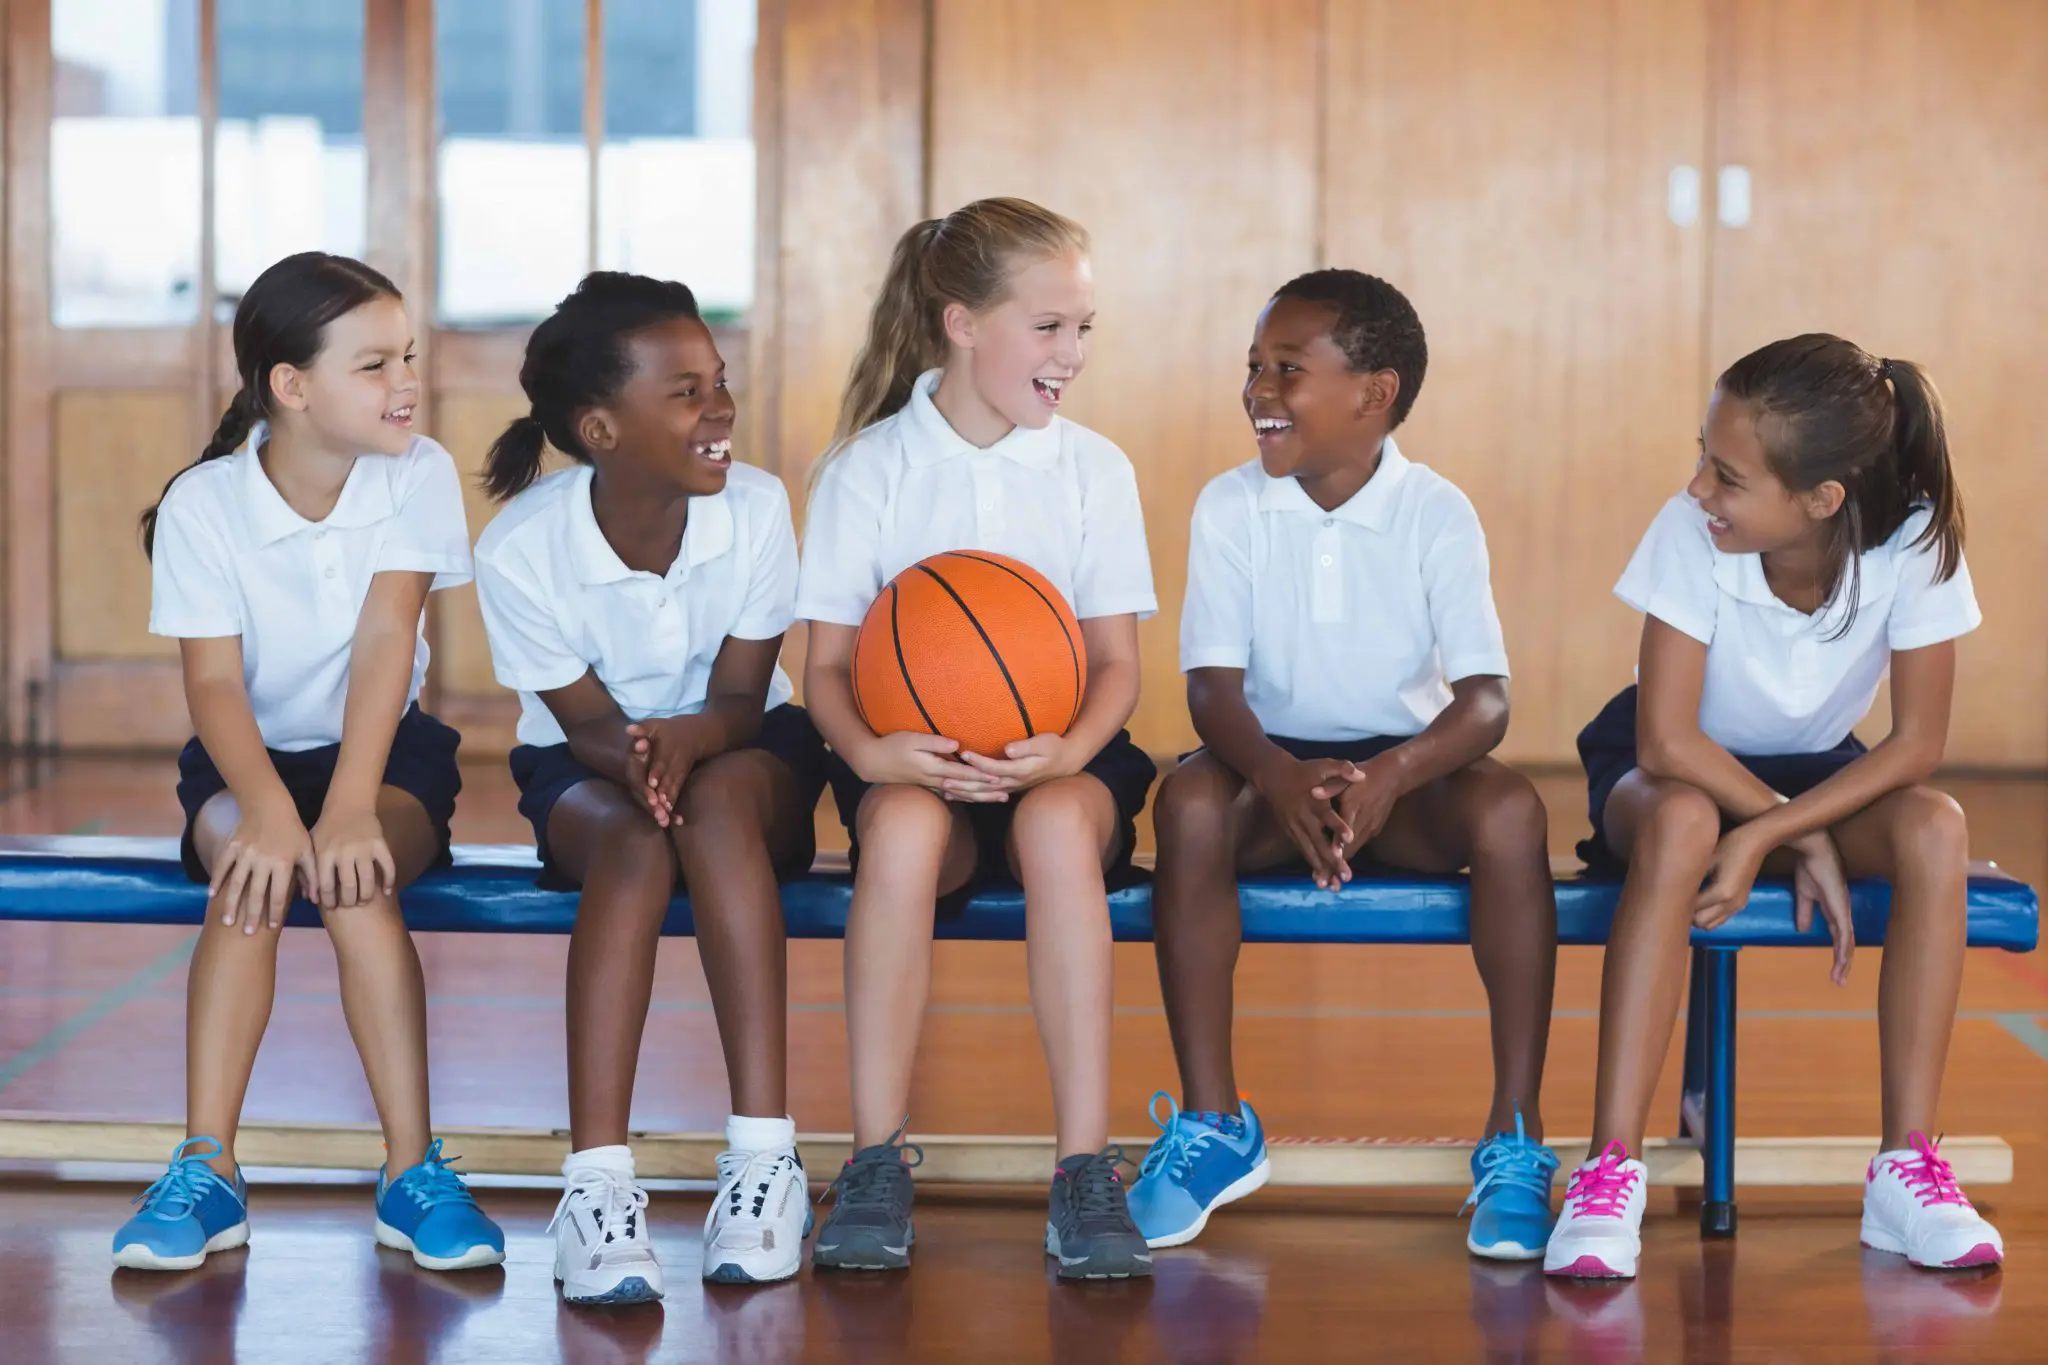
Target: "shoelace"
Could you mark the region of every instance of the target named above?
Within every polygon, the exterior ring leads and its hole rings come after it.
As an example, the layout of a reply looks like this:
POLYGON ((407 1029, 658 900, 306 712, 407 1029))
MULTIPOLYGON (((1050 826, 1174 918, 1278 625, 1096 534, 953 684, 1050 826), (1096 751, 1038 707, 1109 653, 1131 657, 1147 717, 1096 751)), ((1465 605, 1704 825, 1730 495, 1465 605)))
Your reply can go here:
POLYGON ((1119 1166, 1129 1162, 1121 1146, 1113 1145, 1085 1159, 1076 1167, 1061 1172, 1060 1176, 1069 1182, 1072 1194, 1070 1208, 1077 1223, 1104 1218, 1122 1221, 1129 1219, 1127 1198, 1119 1166))
POLYGON ((1924 1208, 1939 1205, 1971 1206, 1955 1177, 1951 1164, 1938 1156, 1940 1137, 1930 1143, 1923 1133, 1909 1134, 1909 1147, 1919 1155, 1911 1160, 1892 1159, 1890 1163, 1924 1208))
POLYGON ((1497 1186, 1519 1186, 1548 1201, 1551 1178, 1559 1166, 1559 1159, 1545 1147, 1528 1139, 1522 1117, 1517 1109, 1514 1135, 1500 1134, 1483 1145, 1478 1153, 1482 1175, 1460 1209, 1460 1215, 1476 1207, 1486 1193, 1497 1186))
POLYGON ((1623 1216, 1627 1199, 1641 1173, 1623 1168, 1628 1156, 1625 1148, 1618 1141, 1608 1143, 1595 1166, 1578 1168, 1573 1174, 1565 1196, 1567 1204, 1576 1203, 1581 1217, 1619 1218, 1623 1216))
POLYGON ((827 1189, 826 1196, 836 1198, 835 1210, 848 1212, 890 1209, 896 1202, 897 1191, 912 1178, 910 1172, 922 1163, 925 1154, 920 1146, 902 1142, 907 1120, 884 1144, 864 1149, 854 1155, 827 1189))
POLYGON ((453 1202, 475 1206, 475 1200, 461 1176, 451 1168, 459 1156, 442 1157, 442 1140, 437 1138, 432 1141, 420 1164, 402 1173, 393 1184, 417 1204, 424 1208, 447 1202, 453 1202))
POLYGON ((720 1153, 716 1160, 721 1182, 720 1197, 714 1201, 714 1208, 724 1207, 730 1217, 742 1217, 758 1220, 764 1215, 767 1197, 783 1167, 795 1167, 794 1159, 786 1152, 742 1152, 728 1151, 720 1153))
POLYGON ((649 1204, 647 1192, 621 1173, 598 1167, 573 1168, 566 1173, 569 1187, 564 1193, 546 1231, 552 1233, 569 1212, 573 1201, 582 1196, 592 1203, 594 1217, 607 1247, 634 1242, 643 1224, 640 1214, 649 1204))
POLYGON ((184 1139, 174 1150, 166 1173, 131 1201, 145 1212, 171 1217, 182 1217, 194 1211, 207 1192, 216 1185, 233 1194, 233 1186, 207 1163, 224 1151, 217 1139, 201 1136, 184 1139))
POLYGON ((1206 1146, 1221 1136, 1220 1132, 1204 1127, 1202 1131, 1191 1137, 1179 1120, 1182 1114, 1175 1098, 1167 1092, 1156 1092, 1148 1108, 1149 1115, 1162 1134, 1149 1148, 1140 1167, 1141 1178, 1163 1173, 1166 1179, 1176 1184, 1185 1184, 1190 1176, 1194 1160, 1206 1146), (1157 1106, 1164 1099, 1170 1108, 1162 1121, 1157 1106))

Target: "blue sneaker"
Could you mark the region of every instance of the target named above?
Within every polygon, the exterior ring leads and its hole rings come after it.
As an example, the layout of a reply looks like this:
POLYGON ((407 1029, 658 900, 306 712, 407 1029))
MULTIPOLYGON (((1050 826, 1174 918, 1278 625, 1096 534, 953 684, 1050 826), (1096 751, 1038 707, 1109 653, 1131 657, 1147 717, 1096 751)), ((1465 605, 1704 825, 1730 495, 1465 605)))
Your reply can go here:
POLYGON ((498 1265, 505 1259, 502 1230, 480 1210, 461 1177, 452 1168, 452 1158, 441 1157, 442 1141, 434 1139, 421 1162, 393 1179, 381 1172, 376 1201, 375 1239, 380 1245, 411 1253, 416 1264, 428 1270, 451 1270, 498 1265))
POLYGON ((1151 1099, 1151 1116, 1163 1134, 1149 1149, 1128 1198, 1131 1216, 1150 1248, 1179 1246, 1198 1237, 1213 1210, 1248 1195, 1266 1183, 1271 1173, 1261 1125, 1249 1103, 1242 1103, 1240 1115, 1223 1116, 1221 1125, 1181 1111, 1173 1097, 1160 1091, 1151 1099), (1162 1121, 1156 1107, 1162 1099, 1169 1104, 1169 1114, 1162 1121))
POLYGON ((185 1139, 174 1149, 167 1172, 134 1201, 142 1207, 114 1235, 112 1256, 117 1267, 154 1270, 188 1270, 200 1266, 209 1253, 244 1246, 249 1238, 246 1183, 239 1172, 231 1185, 207 1163, 224 1151, 217 1138, 196 1136, 185 1139))
POLYGON ((1470 1161, 1475 1184, 1462 1209, 1473 1209, 1472 1226, 1467 1241, 1469 1252, 1494 1260, 1533 1260, 1542 1257, 1556 1218, 1551 1207, 1551 1185, 1560 1160, 1550 1148, 1528 1139, 1518 1110, 1514 1133, 1499 1132, 1477 1146, 1470 1161))

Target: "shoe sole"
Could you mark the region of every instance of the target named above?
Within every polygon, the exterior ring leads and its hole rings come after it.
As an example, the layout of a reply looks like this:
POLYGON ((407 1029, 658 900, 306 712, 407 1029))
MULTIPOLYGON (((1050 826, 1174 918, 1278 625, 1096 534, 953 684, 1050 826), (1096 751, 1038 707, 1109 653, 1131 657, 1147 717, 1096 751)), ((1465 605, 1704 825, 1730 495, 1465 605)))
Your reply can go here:
POLYGON ((113 1251, 113 1262, 117 1268, 160 1271, 180 1271, 198 1268, 208 1255, 245 1246, 249 1239, 250 1230, 247 1219, 211 1237, 197 1254, 179 1257, 163 1256, 141 1243, 129 1243, 113 1251))
POLYGON ((1259 1163, 1245 1175, 1225 1188, 1200 1211, 1195 1221, 1185 1228, 1153 1238, 1147 1238, 1147 1248, 1160 1249, 1180 1246, 1192 1241, 1203 1231, 1210 1216, 1215 1210, 1245 1197, 1262 1187, 1270 1179, 1270 1160, 1263 1156, 1259 1163))
POLYGON ((1508 1262, 1523 1262, 1540 1259, 1545 1256, 1546 1248, 1541 1245, 1531 1248, 1512 1241, 1505 1241, 1487 1245, 1481 1245, 1468 1235, 1466 1245, 1470 1254, 1489 1260, 1508 1262))
POLYGON ((1045 1253, 1058 1259, 1058 1277, 1063 1280, 1091 1280, 1145 1278, 1153 1275, 1153 1261, 1147 1251, 1099 1254, 1070 1258, 1063 1254, 1056 1229, 1049 1221, 1044 1242, 1045 1253))
POLYGON ((704 1272, 702 1277, 706 1282, 724 1284, 751 1284, 770 1283, 792 1278, 801 1269, 801 1254, 790 1260, 785 1267, 777 1267, 765 1273, 754 1274, 736 1262, 725 1261, 704 1272))
POLYGON ((572 1295, 562 1281, 558 1279, 564 1303, 581 1306, 619 1306, 655 1302, 665 1297, 663 1290, 655 1288, 640 1276, 628 1276, 610 1289, 598 1294, 572 1295))
POLYGON ((870 1246, 854 1245, 816 1248, 813 1255, 813 1268, 860 1271, 891 1271, 908 1269, 910 1264, 910 1244, 898 1249, 877 1244, 870 1246))
POLYGON ((421 1252, 409 1237, 380 1219, 375 1220, 373 1231, 374 1240, 383 1247, 409 1253, 416 1264, 425 1270, 448 1271, 487 1267, 502 1264, 505 1259, 504 1250, 480 1244, 455 1257, 434 1257, 421 1252))
POLYGON ((1994 1243, 1979 1242, 1958 1258, 1942 1262, 1925 1261, 1913 1258, 1907 1250, 1902 1240, 1887 1230, 1867 1222, 1862 1225, 1860 1239, 1863 1246, 1879 1251, 1906 1257, 1910 1263, 1920 1268, 1933 1270, 1978 1268, 2002 1263, 2002 1252, 1994 1243))

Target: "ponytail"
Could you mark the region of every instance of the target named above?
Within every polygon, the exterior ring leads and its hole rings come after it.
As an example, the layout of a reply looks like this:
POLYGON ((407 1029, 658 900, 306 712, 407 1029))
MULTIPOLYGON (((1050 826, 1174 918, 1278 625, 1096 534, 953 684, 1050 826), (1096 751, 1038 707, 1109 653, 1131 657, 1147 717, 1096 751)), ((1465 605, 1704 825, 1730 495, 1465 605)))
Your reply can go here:
POLYGON ((1750 403, 1768 464, 1785 488, 1802 493, 1834 480, 1844 489, 1843 503, 1830 522, 1824 601, 1844 600, 1847 608, 1835 639, 1852 626, 1859 606, 1861 554, 1887 542, 1921 506, 1930 510, 1928 526, 1912 541, 1912 548, 1935 547, 1938 583, 1954 576, 1963 561, 1964 515, 1950 460, 1940 400, 1931 379, 1913 362, 1877 358, 1851 342, 1829 334, 1808 334, 1771 343, 1738 360, 1723 373, 1716 387, 1724 396, 1750 403))
POLYGON ((481 480, 485 492, 493 501, 504 501, 514 496, 532 484, 540 474, 547 438, 540 421, 530 413, 512 421, 490 448, 481 480))
MULTIPOLYGON (((220 420, 213 435, 190 468, 232 453, 245 443, 257 421, 262 420, 258 402, 245 387, 236 392, 220 420)), ((158 499, 140 517, 140 530, 146 558, 153 556, 154 535, 160 505, 170 488, 185 471, 181 470, 166 483, 158 499)))
POLYGON ((1937 556, 1936 582, 1946 582, 1961 566, 1965 528, 1964 514, 1946 439, 1944 413, 1937 389, 1922 368, 1913 362, 1886 359, 1880 362, 1881 373, 1890 380, 1894 398, 1893 462, 1908 505, 1925 505, 1931 509, 1930 521, 1913 543, 1915 547, 1934 545, 1937 556))
POLYGON ((861 431, 906 407, 919 375, 944 363, 947 351, 942 312, 952 302, 979 313, 1002 300, 1018 267, 1065 254, 1085 254, 1091 245, 1085 228, 1061 215, 1019 198, 991 198, 968 203, 944 217, 916 223, 898 240, 871 314, 866 338, 852 366, 830 446, 812 465, 809 478, 813 491, 823 470, 861 431))
MULTIPOLYGON (((379 298, 403 300, 399 290, 386 276, 358 260, 311 250, 286 257, 264 270, 251 284, 236 308, 232 333, 239 387, 211 438, 191 467, 226 456, 241 448, 256 424, 270 417, 269 397, 272 372, 280 365, 303 369, 313 364, 323 346, 326 327, 336 319, 379 298)), ((181 470, 139 519, 145 556, 152 555, 159 508, 181 470)))

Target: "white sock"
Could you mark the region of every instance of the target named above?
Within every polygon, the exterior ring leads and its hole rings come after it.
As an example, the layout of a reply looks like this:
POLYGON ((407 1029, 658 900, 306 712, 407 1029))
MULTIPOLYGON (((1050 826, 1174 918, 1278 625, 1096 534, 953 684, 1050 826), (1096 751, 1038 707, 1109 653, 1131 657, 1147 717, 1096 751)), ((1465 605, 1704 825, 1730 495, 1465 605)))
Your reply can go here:
POLYGON ((794 1147, 795 1127, 792 1119, 787 1116, 776 1118, 751 1117, 734 1114, 729 1116, 726 1125, 726 1135, 729 1147, 739 1152, 778 1152, 794 1147))
POLYGON ((562 1167, 565 1178, 575 1169, 595 1168, 622 1175, 629 1180, 635 1179, 635 1163, 631 1147, 623 1144, 596 1147, 570 1153, 565 1159, 562 1167))

